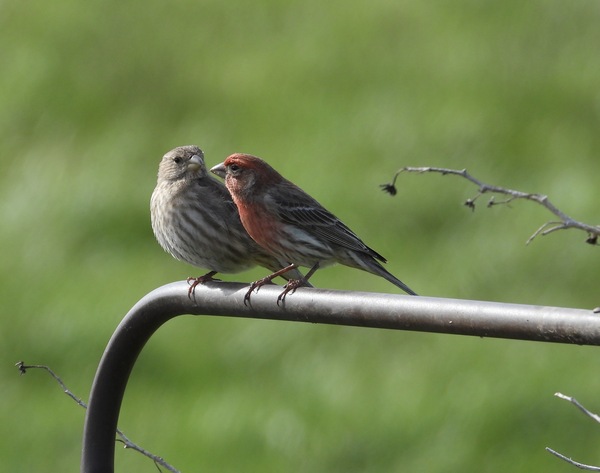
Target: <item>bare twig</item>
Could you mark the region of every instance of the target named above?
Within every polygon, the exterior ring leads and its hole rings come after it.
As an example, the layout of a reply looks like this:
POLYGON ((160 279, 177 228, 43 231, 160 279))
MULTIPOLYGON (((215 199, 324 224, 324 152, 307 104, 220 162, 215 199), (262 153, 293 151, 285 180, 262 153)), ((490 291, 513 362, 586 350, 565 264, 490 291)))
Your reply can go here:
POLYGON ((478 192, 474 197, 466 200, 464 205, 474 210, 476 200, 485 193, 507 195, 507 199, 500 201, 496 201, 493 194, 487 204, 488 208, 494 205, 507 204, 517 199, 523 199, 533 201, 543 206, 561 220, 557 221, 549 221, 540 226, 528 239, 527 244, 539 235, 543 236, 559 230, 574 228, 584 231, 589 235, 585 242, 597 246, 600 235, 600 226, 591 225, 575 220, 564 213, 551 203, 546 195, 524 192, 492 185, 483 182, 468 173, 466 169, 460 170, 432 167, 405 167, 397 171, 391 183, 380 185, 383 190, 394 196, 397 192, 395 185, 398 175, 403 172, 424 173, 432 172, 444 175, 457 175, 478 186, 478 192))
MULTIPOLYGON (((124 443, 124 448, 132 449, 153 460, 159 471, 161 466, 174 473, 181 473, 177 469, 168 463, 161 457, 155 455, 134 443, 119 429, 115 430, 119 438, 114 441, 124 443)), ((46 365, 27 365, 22 361, 20 361, 15 364, 19 370, 21 375, 25 375, 28 369, 42 369, 47 371, 56 381, 67 395, 73 399, 77 404, 85 409, 88 407, 86 403, 75 395, 64 383, 56 373, 46 365)))
POLYGON ((81 399, 75 396, 73 392, 69 390, 59 376, 52 370, 46 365, 27 365, 22 361, 20 361, 15 364, 19 370, 21 375, 26 374, 27 369, 41 369, 45 370, 56 380, 63 390, 65 394, 72 398, 77 404, 87 410, 87 404, 81 399))
MULTIPOLYGON (((573 397, 565 395, 558 392, 554 395, 560 399, 568 401, 576 407, 583 413, 587 416, 591 418, 598 423, 600 423, 600 416, 590 411, 586 408, 579 402, 573 397)), ((600 467, 584 464, 571 459, 560 453, 546 446, 547 451, 556 456, 578 468, 590 471, 600 471, 600 467)))
POLYGON ((575 406, 582 412, 586 415, 591 418, 598 423, 600 423, 600 416, 590 411, 586 408, 573 397, 565 395, 558 392, 554 395, 560 399, 565 400, 569 402, 575 406))
POLYGON ((584 464, 571 459, 560 453, 548 447, 547 446, 545 450, 572 465, 576 467, 584 470, 593 471, 600 471, 600 467, 584 464))

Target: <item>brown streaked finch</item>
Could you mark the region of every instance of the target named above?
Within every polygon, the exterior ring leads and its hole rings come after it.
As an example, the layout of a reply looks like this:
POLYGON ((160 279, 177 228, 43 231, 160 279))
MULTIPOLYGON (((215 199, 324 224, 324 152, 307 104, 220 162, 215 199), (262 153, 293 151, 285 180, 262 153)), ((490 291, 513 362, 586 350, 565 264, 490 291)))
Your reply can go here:
MULTIPOLYGON (((187 278, 190 285, 188 295, 191 297, 197 285, 212 280, 217 273, 236 273, 259 265, 275 272, 288 262, 279 260, 264 250, 251 239, 242 225, 235 205, 224 184, 209 174, 205 165, 203 152, 196 146, 180 146, 166 153, 160 162, 156 186, 152 194, 150 204, 152 228, 156 238, 163 249, 177 259, 195 266, 210 270, 204 276, 187 278)), ((302 278, 302 274, 298 272, 287 277, 302 278)))
POLYGON ((268 164, 258 157, 238 153, 230 156, 222 163, 212 168, 212 172, 225 178, 225 183, 238 209, 242 224, 253 239, 278 260, 287 262, 288 266, 252 284, 246 296, 249 300, 252 291, 269 282, 274 277, 301 266, 311 268, 302 280, 290 280, 278 298, 278 302, 284 300, 286 295, 307 281, 319 267, 337 263, 363 270, 382 277, 412 296, 417 294, 385 269, 379 262, 386 263, 385 258, 365 244, 354 232, 303 190, 282 176, 268 164))

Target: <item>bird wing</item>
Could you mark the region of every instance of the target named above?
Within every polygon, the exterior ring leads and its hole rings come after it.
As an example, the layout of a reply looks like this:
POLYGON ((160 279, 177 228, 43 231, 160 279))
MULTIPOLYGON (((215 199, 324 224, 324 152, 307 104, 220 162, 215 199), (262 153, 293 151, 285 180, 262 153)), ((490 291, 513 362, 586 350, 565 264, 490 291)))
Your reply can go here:
POLYGON ((292 188, 288 187, 286 194, 282 193, 280 198, 276 198, 271 194, 272 200, 276 205, 277 212, 280 218, 287 223, 294 225, 312 233, 332 243, 354 251, 366 253, 385 263, 385 258, 370 248, 348 227, 335 216, 302 190, 295 186, 292 188))

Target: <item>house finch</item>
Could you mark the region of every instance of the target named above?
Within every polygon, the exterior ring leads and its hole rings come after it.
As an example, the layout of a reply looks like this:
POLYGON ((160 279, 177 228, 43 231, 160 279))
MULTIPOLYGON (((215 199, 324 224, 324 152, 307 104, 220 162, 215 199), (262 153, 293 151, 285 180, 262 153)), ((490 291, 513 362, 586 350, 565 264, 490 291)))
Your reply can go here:
POLYGON ((311 268, 304 278, 288 282, 278 301, 285 299, 286 295, 308 280, 320 266, 325 266, 336 262, 381 276, 411 295, 417 294, 385 269, 379 262, 386 262, 385 258, 363 243, 360 238, 336 217, 296 185, 284 178, 268 164, 259 158, 245 154, 233 154, 222 163, 212 168, 212 172, 225 178, 225 183, 238 209, 242 223, 250 236, 273 256, 290 264, 278 271, 254 283, 246 295, 248 299, 252 291, 267 283, 274 277, 299 266, 305 266, 311 268))
MULTIPOLYGON (((174 149, 165 154, 160 162, 157 183, 151 198, 151 221, 154 234, 162 248, 177 259, 192 265, 209 269, 209 273, 197 278, 188 278, 190 297, 197 285, 212 280, 216 273, 234 273, 248 269, 258 264, 275 272, 285 264, 265 251, 251 239, 241 224, 237 209, 229 193, 223 184, 207 172, 202 151, 196 146, 182 146, 174 149)), ((288 277, 303 277, 299 272, 288 277)))

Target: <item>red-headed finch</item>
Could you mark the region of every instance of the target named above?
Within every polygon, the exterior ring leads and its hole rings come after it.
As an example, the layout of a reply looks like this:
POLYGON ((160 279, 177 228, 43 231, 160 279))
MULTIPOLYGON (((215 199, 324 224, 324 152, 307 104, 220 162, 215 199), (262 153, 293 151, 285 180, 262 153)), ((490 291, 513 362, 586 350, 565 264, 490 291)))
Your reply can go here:
POLYGON ((253 239, 279 261, 286 261, 290 265, 254 283, 246 295, 247 300, 253 289, 259 288, 274 277, 299 266, 305 266, 311 268, 303 279, 290 281, 278 298, 278 302, 308 280, 318 268, 334 263, 339 263, 366 271, 382 277, 412 296, 417 294, 386 270, 379 262, 386 262, 385 258, 363 243, 359 237, 335 216, 299 187, 283 177, 267 163, 257 157, 245 154, 233 154, 222 163, 212 168, 212 172, 225 178, 225 183, 238 209, 242 224, 253 239))
MULTIPOLYGON (((152 228, 156 238, 163 249, 177 259, 196 266, 208 269, 209 273, 197 278, 188 278, 190 297, 197 285, 211 280, 216 273, 237 273, 259 264, 273 271, 280 269, 287 261, 282 262, 264 250, 251 239, 242 225, 235 205, 225 185, 209 174, 205 165, 203 152, 196 146, 180 146, 166 153, 160 162, 156 187, 152 195, 150 204, 152 228)), ((301 272, 287 276, 302 278, 301 272)))

